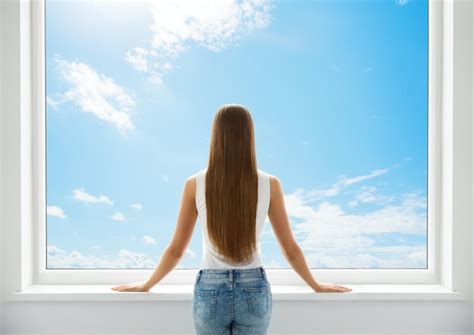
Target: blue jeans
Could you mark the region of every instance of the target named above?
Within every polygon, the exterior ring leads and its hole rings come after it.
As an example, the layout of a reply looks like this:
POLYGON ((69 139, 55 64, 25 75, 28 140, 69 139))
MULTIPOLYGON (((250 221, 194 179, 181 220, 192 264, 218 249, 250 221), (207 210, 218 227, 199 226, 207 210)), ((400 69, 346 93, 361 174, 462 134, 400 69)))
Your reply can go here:
POLYGON ((261 266, 256 268, 244 269, 202 269, 198 271, 195 282, 192 309, 195 328, 198 335, 219 335, 223 334, 244 335, 259 335, 266 334, 270 321, 272 309, 272 295, 269 282, 264 268, 261 266))

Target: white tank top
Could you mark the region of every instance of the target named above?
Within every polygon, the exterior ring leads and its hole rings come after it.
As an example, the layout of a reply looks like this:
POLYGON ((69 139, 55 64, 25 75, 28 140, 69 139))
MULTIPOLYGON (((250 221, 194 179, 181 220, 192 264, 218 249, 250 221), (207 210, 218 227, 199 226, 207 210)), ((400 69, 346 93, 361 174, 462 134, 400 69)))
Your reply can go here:
POLYGON ((251 262, 240 265, 236 265, 227 263, 222 256, 213 245, 209 238, 207 227, 206 205, 205 192, 205 179, 207 168, 201 170, 195 174, 196 178, 196 206, 198 213, 198 218, 201 225, 202 239, 202 258, 200 266, 201 269, 226 269, 233 268, 237 269, 252 268, 258 267, 262 265, 261 256, 261 234, 262 228, 267 216, 270 202, 270 185, 269 174, 259 169, 258 170, 258 196, 256 222, 256 249, 252 257, 251 262))

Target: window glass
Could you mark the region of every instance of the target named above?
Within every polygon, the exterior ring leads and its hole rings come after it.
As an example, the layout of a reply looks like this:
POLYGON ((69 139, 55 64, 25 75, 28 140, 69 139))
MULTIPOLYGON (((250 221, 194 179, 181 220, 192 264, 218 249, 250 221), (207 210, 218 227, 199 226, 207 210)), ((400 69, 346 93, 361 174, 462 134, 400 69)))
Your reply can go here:
MULTIPOLYGON (((317 1, 222 0, 216 1, 47 1, 45 9, 46 38, 47 234, 47 268, 153 268, 171 237, 175 226, 184 179, 207 165, 211 122, 216 109, 224 103, 240 103, 250 108, 255 125, 258 168, 280 178, 285 192, 286 207, 293 230, 312 268, 427 268, 428 2, 423 0, 317 1)), ((267 218, 262 234, 262 261, 267 268, 287 268, 267 218)), ((178 268, 198 268, 201 260, 201 227, 198 221, 190 245, 178 268)))

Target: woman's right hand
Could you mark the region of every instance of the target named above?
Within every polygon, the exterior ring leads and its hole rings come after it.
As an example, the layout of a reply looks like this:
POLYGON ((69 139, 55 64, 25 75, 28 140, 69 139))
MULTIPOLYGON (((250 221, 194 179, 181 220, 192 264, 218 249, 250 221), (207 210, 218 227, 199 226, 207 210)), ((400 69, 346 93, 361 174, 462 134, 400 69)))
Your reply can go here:
POLYGON ((318 283, 318 284, 314 289, 315 291, 319 293, 326 292, 332 293, 333 292, 347 292, 352 291, 352 289, 346 287, 328 283, 318 283))

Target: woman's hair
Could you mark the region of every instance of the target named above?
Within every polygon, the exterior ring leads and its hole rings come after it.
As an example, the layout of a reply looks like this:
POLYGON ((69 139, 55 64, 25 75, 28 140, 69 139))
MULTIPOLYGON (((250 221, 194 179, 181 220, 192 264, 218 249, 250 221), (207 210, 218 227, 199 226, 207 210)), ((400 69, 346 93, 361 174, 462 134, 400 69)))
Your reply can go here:
POLYGON ((214 117, 211 133, 210 151, 206 177, 205 195, 206 199, 207 227, 210 240, 227 262, 234 264, 249 262, 256 247, 256 219, 258 195, 258 174, 255 150, 253 120, 250 113, 245 107, 235 104, 227 104, 219 108, 214 117))

